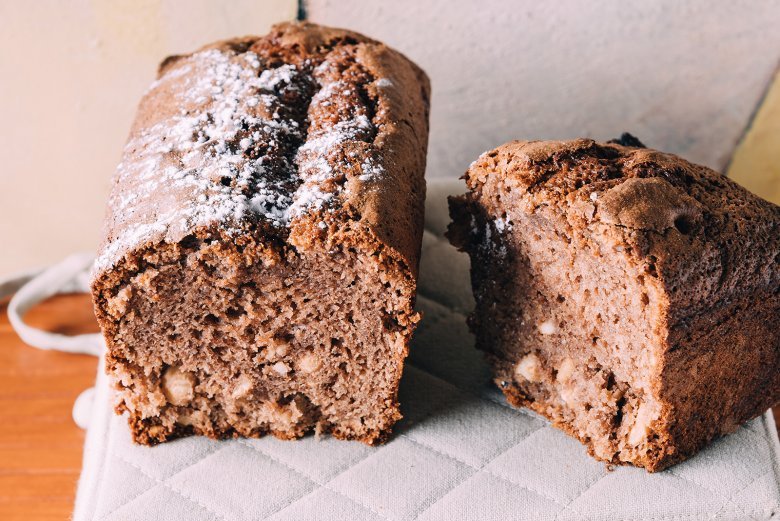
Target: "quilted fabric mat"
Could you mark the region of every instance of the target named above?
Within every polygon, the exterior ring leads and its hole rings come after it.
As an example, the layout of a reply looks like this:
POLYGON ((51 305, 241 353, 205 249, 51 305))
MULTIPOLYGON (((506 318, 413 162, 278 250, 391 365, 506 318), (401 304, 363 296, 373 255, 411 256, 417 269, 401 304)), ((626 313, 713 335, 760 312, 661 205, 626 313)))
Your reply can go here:
POLYGON ((273 439, 217 441, 193 437, 150 448, 132 445, 125 419, 111 413, 108 384, 100 369, 74 516, 74 520, 341 520, 562 519, 619 520, 770 519, 780 515, 780 446, 771 413, 756 419, 688 461, 656 475, 624 466, 611 471, 587 455, 583 447, 531 412, 511 408, 490 381, 488 371, 466 327, 465 316, 472 304, 468 280, 468 258, 454 250, 442 236, 448 220, 445 195, 461 190, 461 185, 450 182, 430 184, 418 305, 425 315, 413 343, 399 394, 404 416, 387 445, 371 448, 358 443, 308 437, 292 443, 273 439))

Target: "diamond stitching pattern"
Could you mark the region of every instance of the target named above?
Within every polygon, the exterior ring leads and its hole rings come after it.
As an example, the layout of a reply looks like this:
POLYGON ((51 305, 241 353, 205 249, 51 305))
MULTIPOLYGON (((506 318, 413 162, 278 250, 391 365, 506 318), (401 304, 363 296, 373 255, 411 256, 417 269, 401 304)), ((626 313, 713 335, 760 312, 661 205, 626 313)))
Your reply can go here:
MULTIPOLYGON (((172 486, 168 481, 177 474, 163 480, 157 478, 146 471, 136 464, 123 458, 123 457, 114 453, 114 457, 135 468, 140 473, 146 477, 152 479, 155 483, 153 485, 105 516, 106 519, 111 519, 112 515, 122 507, 129 505, 136 501, 140 500, 143 496, 158 486, 162 486, 174 492, 186 500, 205 510, 220 519, 224 519, 224 517, 213 511, 197 499, 192 497, 172 486)), ((181 473, 201 461, 199 460, 181 469, 181 473)), ((205 456, 201 459, 204 459, 220 451, 215 451, 214 453, 205 456)))
MULTIPOLYGON (((382 514, 376 511, 370 506, 344 493, 330 487, 330 482, 337 478, 345 470, 373 456, 372 452, 357 460, 347 467, 338 471, 326 482, 321 482, 310 476, 303 471, 296 468, 271 454, 264 451, 256 445, 250 443, 246 440, 241 440, 238 442, 244 444, 268 458, 281 464, 312 482, 313 484, 326 489, 347 499, 372 512, 380 517, 384 517, 382 514)), ((290 505, 285 505, 273 514, 277 513, 290 505)), ((310 492, 317 491, 314 487, 310 492)))
MULTIPOLYGON (((77 508, 75 520, 165 519, 315 519, 372 518, 381 521, 494 517, 553 519, 635 519, 639 520, 765 518, 780 510, 776 447, 761 417, 693 459, 659 475, 649 475, 638 469, 620 468, 610 473, 585 455, 583 448, 533 413, 511 408, 494 385, 463 324, 466 298, 459 294, 460 288, 445 287, 453 280, 467 280, 463 263, 448 265, 453 256, 441 235, 444 195, 451 185, 431 185, 424 249, 430 258, 422 264, 419 304, 427 315, 413 344, 400 393, 404 417, 390 442, 375 448, 327 439, 284 442, 273 439, 217 441, 190 438, 152 448, 131 446, 124 419, 112 416, 95 443, 107 443, 106 456, 93 466, 85 465, 78 501, 98 506, 89 511, 77 508), (620 490, 667 490, 670 486, 689 501, 656 510, 650 507, 668 497, 622 497, 620 490), (425 271, 451 269, 447 277, 430 277, 425 271), (718 480, 711 475, 714 471, 731 473, 731 481, 718 480), (644 501, 632 507, 625 501, 644 501), (84 497, 95 493, 99 501, 84 497)), ((103 396, 98 414, 111 415, 107 396, 103 396)), ((100 375, 98 385, 105 385, 105 378, 100 375)))

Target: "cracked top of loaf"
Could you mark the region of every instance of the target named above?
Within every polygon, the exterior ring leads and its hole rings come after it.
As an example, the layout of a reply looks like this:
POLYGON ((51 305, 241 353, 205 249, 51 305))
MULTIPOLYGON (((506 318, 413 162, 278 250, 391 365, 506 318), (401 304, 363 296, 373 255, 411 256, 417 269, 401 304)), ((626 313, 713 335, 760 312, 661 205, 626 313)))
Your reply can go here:
POLYGON ((421 220, 429 95, 428 77, 412 62, 384 45, 356 33, 304 23, 286 23, 275 26, 267 36, 241 38, 215 43, 188 55, 169 57, 161 64, 157 78, 143 98, 113 181, 102 244, 95 265, 94 276, 120 264, 129 254, 160 242, 174 243, 199 230, 211 230, 228 239, 251 233, 283 247, 293 247, 338 232, 338 221, 355 220, 416 272, 419 253, 415 222, 421 220))
MULTIPOLYGON (((496 176, 506 188, 519 195, 521 211, 554 218, 552 213, 561 211, 569 230, 582 230, 580 237, 597 236, 612 248, 605 256, 622 256, 644 265, 647 273, 661 280, 668 292, 670 313, 678 318, 699 312, 759 288, 777 288, 780 283, 780 207, 757 197, 721 174, 673 155, 638 146, 626 146, 616 143, 598 143, 588 138, 569 141, 514 141, 482 154, 470 167, 464 178, 476 198, 483 191, 495 193, 496 176)), ((494 212, 505 212, 507 208, 494 208, 494 212)))

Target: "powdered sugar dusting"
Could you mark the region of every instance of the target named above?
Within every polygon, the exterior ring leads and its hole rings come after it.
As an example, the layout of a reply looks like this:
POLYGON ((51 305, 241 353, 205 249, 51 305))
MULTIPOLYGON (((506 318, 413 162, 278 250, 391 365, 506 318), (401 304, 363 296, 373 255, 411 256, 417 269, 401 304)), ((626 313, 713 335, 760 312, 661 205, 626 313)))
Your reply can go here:
POLYGON ((497 231, 501 233, 512 229, 513 226, 511 221, 506 217, 499 217, 494 220, 494 224, 497 231))
MULTIPOLYGON (((196 53, 174 64, 151 88, 151 96, 168 94, 178 110, 161 116, 133 135, 127 144, 115 178, 116 189, 110 200, 114 224, 121 224, 121 236, 107 242, 96 261, 95 272, 112 265, 127 252, 151 240, 176 240, 198 226, 218 223, 228 235, 240 233, 248 219, 260 219, 278 228, 288 227, 293 220, 312 210, 320 210, 330 205, 346 187, 345 183, 334 182, 333 158, 342 154, 348 144, 356 142, 371 143, 376 130, 366 114, 358 113, 335 119, 327 118, 306 130, 307 114, 295 111, 310 96, 309 113, 328 107, 338 96, 349 96, 354 86, 341 81, 326 81, 334 75, 326 60, 311 72, 289 64, 263 69, 262 59, 256 54, 211 49, 196 53)), ((381 164, 372 153, 366 153, 360 165, 359 180, 368 182, 383 173, 381 164)))
POLYGON ((378 87, 383 88, 388 88, 393 86, 393 84, 391 80, 387 78, 381 78, 376 81, 375 85, 378 87))
POLYGON ((477 236, 482 235, 482 240, 477 243, 478 247, 486 251, 490 251, 499 257, 506 257, 508 253, 507 244, 507 236, 513 229, 513 222, 507 217, 498 217, 492 220, 485 221, 482 230, 475 217, 472 215, 470 224, 472 233, 477 236))

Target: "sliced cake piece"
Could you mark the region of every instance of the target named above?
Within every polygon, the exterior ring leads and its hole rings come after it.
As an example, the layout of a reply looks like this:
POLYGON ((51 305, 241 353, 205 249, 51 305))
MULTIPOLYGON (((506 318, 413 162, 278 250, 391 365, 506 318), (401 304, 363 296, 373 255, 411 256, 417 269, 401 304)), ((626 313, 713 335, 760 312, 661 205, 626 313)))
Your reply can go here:
POLYGON ((479 349, 484 350, 494 370, 495 380, 513 405, 530 407, 585 444, 594 457, 615 464, 630 463, 656 472, 697 452, 717 436, 728 433, 780 400, 780 208, 751 194, 718 173, 675 156, 643 148, 638 142, 601 144, 585 139, 566 142, 512 142, 481 155, 465 175, 469 193, 450 199, 452 222, 448 233, 453 244, 469 254, 476 307, 469 320, 479 349))
POLYGON ((117 385, 118 412, 127 412, 135 441, 150 444, 192 433, 220 437, 273 435, 292 439, 312 430, 369 443, 380 442, 400 416, 396 396, 410 337, 419 317, 414 309, 425 196, 424 172, 428 127, 429 83, 424 73, 402 55, 359 34, 300 23, 277 25, 269 35, 220 42, 188 55, 169 58, 162 64, 158 78, 143 99, 113 185, 102 247, 97 258, 92 286, 96 313, 107 343, 106 366, 117 385))

